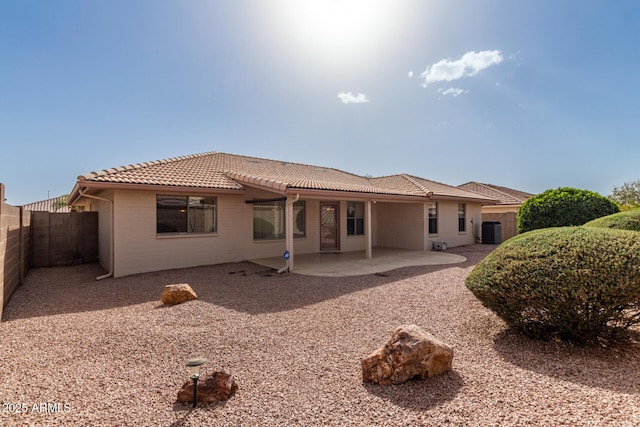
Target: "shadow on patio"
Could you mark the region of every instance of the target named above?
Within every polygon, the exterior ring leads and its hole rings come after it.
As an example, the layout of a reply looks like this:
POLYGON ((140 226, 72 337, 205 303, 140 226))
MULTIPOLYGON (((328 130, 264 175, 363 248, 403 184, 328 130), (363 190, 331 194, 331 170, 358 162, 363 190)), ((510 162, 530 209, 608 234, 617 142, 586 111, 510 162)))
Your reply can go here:
MULTIPOLYGON (((319 253, 296 255, 294 261, 294 273, 312 276, 333 277, 355 276, 380 273, 404 267, 427 265, 444 265, 461 263, 467 261, 465 257, 452 253, 428 251, 420 251, 378 247, 372 250, 372 258, 366 259, 364 251, 319 253)), ((281 257, 249 260, 254 263, 278 269, 284 266, 286 261, 281 257)))

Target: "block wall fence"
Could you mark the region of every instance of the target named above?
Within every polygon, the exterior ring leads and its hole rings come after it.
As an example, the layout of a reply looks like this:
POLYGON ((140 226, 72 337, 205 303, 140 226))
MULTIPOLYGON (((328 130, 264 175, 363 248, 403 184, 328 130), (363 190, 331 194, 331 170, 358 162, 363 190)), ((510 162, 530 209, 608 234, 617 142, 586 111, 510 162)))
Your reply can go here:
POLYGON ((22 284, 31 264, 31 211, 26 211, 21 207, 12 206, 5 203, 5 186, 0 182, 0 300, 0 320, 4 308, 17 288, 22 284))
POLYGON ((19 286, 23 284, 26 275, 30 268, 66 266, 84 263, 94 263, 98 261, 98 212, 76 213, 57 213, 30 211, 5 203, 5 186, 0 182, 0 321, 4 309, 19 286))
POLYGON ((517 214, 514 212, 508 212, 504 213, 482 213, 482 221, 500 221, 502 228, 502 242, 510 238, 515 236, 517 233, 517 214))

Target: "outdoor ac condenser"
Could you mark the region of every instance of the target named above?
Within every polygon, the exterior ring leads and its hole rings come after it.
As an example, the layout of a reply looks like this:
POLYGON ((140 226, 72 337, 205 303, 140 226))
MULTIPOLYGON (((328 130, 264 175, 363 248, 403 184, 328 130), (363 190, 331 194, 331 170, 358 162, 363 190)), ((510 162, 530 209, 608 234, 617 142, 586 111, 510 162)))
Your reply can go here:
POLYGON ((433 242, 433 249, 437 251, 442 251, 447 249, 447 245, 446 242, 433 242))

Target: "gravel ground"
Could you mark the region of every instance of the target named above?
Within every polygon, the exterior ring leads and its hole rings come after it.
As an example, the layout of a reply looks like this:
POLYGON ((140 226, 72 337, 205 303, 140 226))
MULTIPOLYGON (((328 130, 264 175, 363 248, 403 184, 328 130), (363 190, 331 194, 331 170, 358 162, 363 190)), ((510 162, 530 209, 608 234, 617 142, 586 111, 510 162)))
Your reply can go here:
POLYGON ((503 426, 555 425, 640 426, 640 344, 636 341, 613 348, 582 348, 563 343, 530 341, 509 331, 502 321, 482 306, 464 286, 464 278, 491 247, 476 245, 448 250, 468 257, 464 264, 402 268, 382 275, 335 278, 308 277, 294 274, 269 275, 264 267, 244 262, 94 281, 103 271, 95 265, 32 270, 7 307, 1 324, 0 371, 1 425, 184 426, 232 425, 249 426, 276 425, 452 425, 503 426), (454 347, 453 371, 440 377, 393 386, 364 385, 361 380, 360 360, 388 339, 395 327, 413 322, 454 347), (183 362, 198 355, 208 358, 204 373, 223 370, 235 376, 239 391, 227 402, 195 408, 175 403, 178 389, 189 377, 183 362), (158 301, 166 283, 190 283, 200 299, 169 308, 158 301))

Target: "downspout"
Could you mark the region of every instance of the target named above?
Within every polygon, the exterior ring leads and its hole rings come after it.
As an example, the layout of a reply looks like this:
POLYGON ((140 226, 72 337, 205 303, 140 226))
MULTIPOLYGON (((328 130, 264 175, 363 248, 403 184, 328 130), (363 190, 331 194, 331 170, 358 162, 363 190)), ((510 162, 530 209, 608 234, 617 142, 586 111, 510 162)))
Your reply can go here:
POLYGON ((87 194, 80 188, 79 193, 81 196, 102 201, 105 201, 109 203, 110 213, 109 217, 110 221, 110 260, 109 273, 96 277, 96 280, 101 280, 113 276, 114 270, 114 235, 115 237, 114 228, 114 211, 113 200, 92 195, 87 194))
POLYGON ((293 206, 299 199, 299 194, 296 194, 294 198, 292 199, 287 198, 285 211, 286 223, 285 230, 286 236, 285 240, 286 250, 289 251, 289 258, 287 259, 285 267, 278 270, 279 275, 280 274, 286 271, 292 271, 294 266, 293 257, 294 259, 293 240, 293 206))

